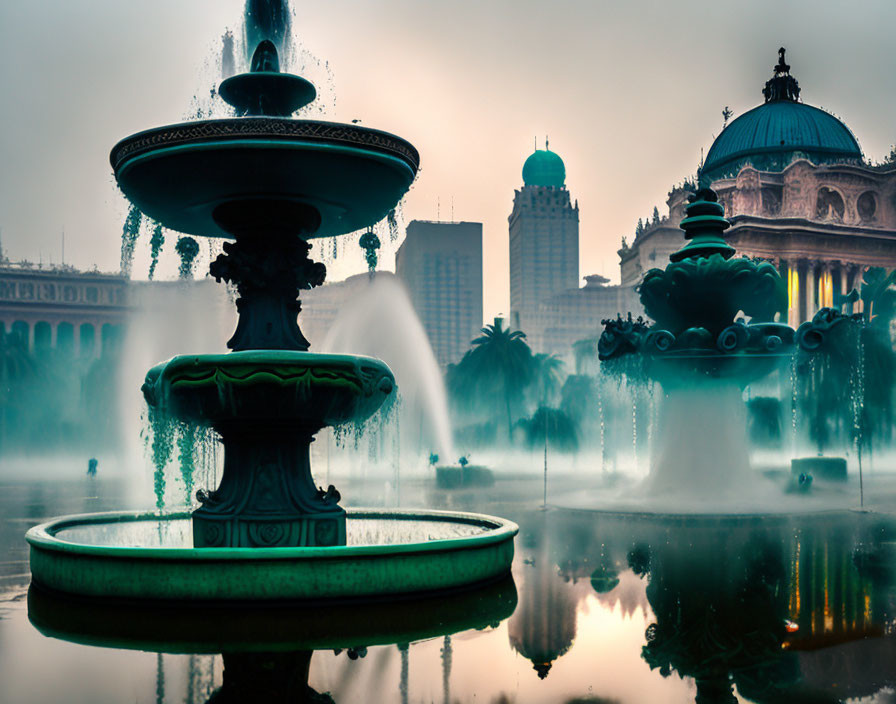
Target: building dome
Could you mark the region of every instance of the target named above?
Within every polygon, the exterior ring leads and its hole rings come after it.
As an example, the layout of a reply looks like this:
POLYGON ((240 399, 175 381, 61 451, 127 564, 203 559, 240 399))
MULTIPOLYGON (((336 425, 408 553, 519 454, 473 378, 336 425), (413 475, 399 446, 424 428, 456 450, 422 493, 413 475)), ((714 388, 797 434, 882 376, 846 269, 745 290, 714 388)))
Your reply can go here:
POLYGON ((734 176, 747 162, 760 170, 781 171, 796 157, 802 156, 816 163, 851 162, 861 160, 862 153, 857 141, 848 127, 834 116, 818 108, 799 102, 799 85, 789 73, 789 67, 784 61, 784 50, 780 49, 780 62, 775 68, 775 76, 767 83, 764 92, 766 102, 742 115, 725 128, 711 146, 701 171, 701 181, 710 182, 716 179, 734 176))
POLYGON ((545 150, 537 150, 528 157, 524 164, 522 172, 524 185, 532 186, 562 188, 565 184, 565 166, 560 156, 548 149, 546 144, 545 150))

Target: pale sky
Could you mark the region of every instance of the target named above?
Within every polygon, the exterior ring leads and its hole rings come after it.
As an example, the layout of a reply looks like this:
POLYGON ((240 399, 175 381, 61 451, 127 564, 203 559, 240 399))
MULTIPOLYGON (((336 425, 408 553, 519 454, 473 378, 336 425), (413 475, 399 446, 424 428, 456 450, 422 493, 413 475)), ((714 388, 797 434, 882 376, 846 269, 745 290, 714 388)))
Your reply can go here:
MULTIPOLYGON (((602 273, 618 280, 618 243, 658 204, 662 213, 669 188, 691 174, 722 125, 721 109, 728 104, 737 116, 758 104, 782 44, 806 102, 832 111, 850 126, 868 158, 879 161, 896 140, 896 79, 892 54, 896 1, 838 2, 811 0, 690 1, 506 0, 332 0, 294 4, 294 32, 303 49, 329 65, 331 80, 322 68, 311 66, 307 76, 319 83, 324 119, 351 121, 397 133, 421 152, 422 170, 403 207, 405 221, 441 217, 465 220, 484 223, 485 319, 508 310, 508 217, 523 162, 545 135, 567 164, 567 186, 581 210, 581 274, 602 273)), ((59 262, 64 227, 67 264, 117 271, 121 227, 126 206, 115 186, 107 158, 110 148, 129 133, 183 119, 196 95, 205 96, 214 82, 221 33, 239 27, 243 0, 1 0, 0 5, 0 89, 4 94, 0 136, 0 228, 4 249, 10 258, 59 262)), ((331 267, 331 280, 364 270, 362 253, 351 251, 331 267)), ((134 277, 147 275, 148 240, 139 243, 134 277)), ((174 276, 172 240, 160 275, 174 276)), ((393 266, 394 244, 380 255, 387 269, 393 266)))

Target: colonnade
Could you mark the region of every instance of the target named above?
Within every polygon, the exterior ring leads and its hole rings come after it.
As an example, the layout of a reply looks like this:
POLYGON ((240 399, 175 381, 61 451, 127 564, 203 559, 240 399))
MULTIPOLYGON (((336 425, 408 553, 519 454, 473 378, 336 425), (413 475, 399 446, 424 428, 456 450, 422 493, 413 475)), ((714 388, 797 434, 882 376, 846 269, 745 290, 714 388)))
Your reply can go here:
MULTIPOLYGON (((831 307, 840 309, 841 305, 840 297, 848 293, 854 288, 860 289, 862 276, 867 267, 847 262, 827 261, 801 258, 796 260, 781 259, 777 264, 782 277, 787 281, 788 295, 787 324, 797 328, 801 323, 811 319, 820 308, 831 307)), ((851 313, 862 312, 862 303, 860 299, 854 303, 847 305, 844 312, 851 313)))
POLYGON ((88 322, 74 323, 66 321, 48 320, 30 320, 15 316, 7 317, 0 315, 0 332, 15 335, 27 342, 27 348, 29 352, 53 349, 69 352, 74 357, 99 357, 109 344, 121 337, 123 324, 93 320, 88 322))

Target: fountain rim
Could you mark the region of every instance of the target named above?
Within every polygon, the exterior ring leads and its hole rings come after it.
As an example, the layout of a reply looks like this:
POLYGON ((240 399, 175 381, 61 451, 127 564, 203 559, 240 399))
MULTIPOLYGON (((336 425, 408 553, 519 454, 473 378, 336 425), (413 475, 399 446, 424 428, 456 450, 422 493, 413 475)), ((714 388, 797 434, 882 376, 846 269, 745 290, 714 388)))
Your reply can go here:
POLYGON ((431 520, 484 526, 487 532, 470 536, 405 543, 318 547, 297 547, 175 548, 93 545, 62 540, 55 534, 68 527, 108 523, 182 520, 191 518, 192 512, 184 511, 165 514, 143 511, 117 511, 61 516, 33 527, 26 532, 25 538, 31 547, 64 553, 120 558, 193 562, 199 561, 246 560, 310 560, 394 556, 424 552, 429 553, 488 546, 512 539, 519 531, 518 525, 506 519, 489 515, 460 512, 426 510, 347 508, 347 519, 386 518, 402 520, 431 520))
POLYGON ((118 141, 109 152, 110 163, 116 175, 140 156, 165 152, 174 148, 195 148, 201 145, 226 146, 250 145, 261 146, 266 142, 280 147, 300 144, 307 150, 316 140, 322 146, 332 148, 339 146, 349 151, 375 153, 393 158, 415 175, 419 167, 420 159, 418 151, 407 141, 392 133, 377 129, 339 122, 265 116, 261 117, 233 117, 186 121, 147 129, 132 134, 118 141), (195 136, 174 138, 171 134, 184 129, 203 129, 207 132, 195 136), (263 129, 277 124, 280 130, 263 129), (251 130, 252 126, 258 128, 254 134, 251 130), (327 135, 328 131, 340 134, 327 135), (382 141, 378 145, 372 139, 382 141))
POLYGON ((122 176, 139 163, 181 152, 215 151, 219 152, 223 149, 240 149, 247 146, 256 149, 294 149, 304 151, 336 152, 344 154, 364 154, 394 165, 407 171, 412 178, 416 172, 401 158, 392 154, 371 149, 339 144, 325 143, 316 144, 294 139, 257 139, 245 138, 195 142, 165 146, 143 151, 125 159, 120 163, 115 172, 118 177, 122 176))

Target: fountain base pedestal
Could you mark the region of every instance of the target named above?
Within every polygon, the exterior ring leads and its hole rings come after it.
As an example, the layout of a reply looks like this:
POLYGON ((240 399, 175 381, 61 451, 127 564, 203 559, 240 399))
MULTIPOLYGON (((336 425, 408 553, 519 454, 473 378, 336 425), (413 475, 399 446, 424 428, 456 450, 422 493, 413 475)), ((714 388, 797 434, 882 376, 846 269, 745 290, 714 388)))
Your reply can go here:
POLYGON ((346 544, 346 516, 344 510, 332 512, 280 518, 242 514, 235 517, 224 517, 212 515, 200 509, 192 514, 194 547, 328 547, 346 544))
POLYGON ((277 423, 238 423, 218 427, 225 450, 224 470, 219 487, 211 492, 198 492, 203 505, 192 514, 194 547, 326 547, 346 544, 346 513, 338 504, 339 494, 332 485, 325 491, 316 487, 310 473, 309 451, 314 429, 283 428, 277 423))

